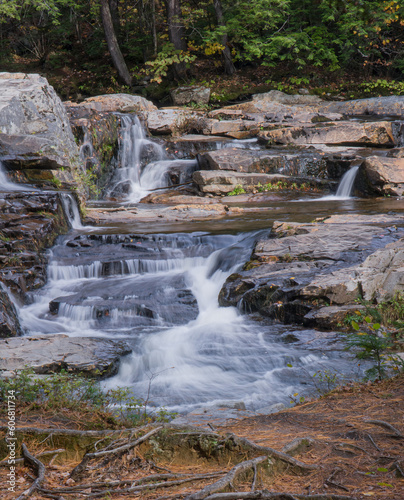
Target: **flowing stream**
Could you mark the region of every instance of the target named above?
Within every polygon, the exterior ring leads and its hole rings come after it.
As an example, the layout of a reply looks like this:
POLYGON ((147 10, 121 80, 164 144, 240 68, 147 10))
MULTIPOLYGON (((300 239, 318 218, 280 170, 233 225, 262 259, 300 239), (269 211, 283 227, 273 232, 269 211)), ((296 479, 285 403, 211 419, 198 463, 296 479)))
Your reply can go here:
MULTIPOLYGON (((252 410, 277 402, 289 403, 291 393, 306 393, 316 369, 348 373, 351 365, 335 334, 253 320, 233 307, 219 307, 218 294, 227 277, 241 268, 250 256, 256 240, 269 232, 253 228, 270 227, 269 219, 247 221, 242 229, 197 231, 175 232, 167 226, 162 233, 150 234, 150 228, 133 232, 128 228, 114 232, 82 226, 74 196, 63 194, 63 206, 73 229, 49 251, 48 284, 31 295, 31 303, 19 310, 22 323, 28 334, 61 333, 79 337, 85 336, 124 339, 129 342, 133 350, 122 362, 118 375, 106 381, 106 387, 130 386, 135 397, 148 397, 154 404, 185 413, 198 405, 226 400, 241 400, 252 410)), ((161 147, 147 138, 137 118, 122 116, 122 135, 118 169, 110 192, 121 191, 129 202, 136 202, 153 188, 169 184, 166 174, 176 160, 167 160, 161 147)), ((237 141, 237 147, 256 147, 255 141, 237 141)), ((355 170, 350 169, 347 183, 352 186, 355 170)), ((350 186, 344 188, 341 197, 349 196, 350 186)), ((189 166, 195 160, 183 160, 183 166, 189 166)), ((293 203, 295 213, 302 212, 293 203)))
POLYGON ((241 267, 248 258, 255 240, 263 231, 233 235, 214 235, 206 233, 139 235, 68 234, 51 250, 48 284, 32 297, 32 303, 20 310, 23 326, 33 335, 48 333, 64 333, 69 335, 127 339, 133 348, 133 353, 124 359, 119 374, 107 382, 107 387, 130 386, 137 397, 145 397, 151 380, 151 398, 154 404, 163 405, 177 411, 187 411, 203 402, 211 403, 225 399, 242 400, 252 409, 281 401, 288 402, 290 393, 302 391, 313 371, 338 365, 338 371, 348 370, 348 362, 333 334, 319 334, 314 331, 255 322, 232 307, 219 308, 217 297, 226 277, 241 267), (287 342, 292 333, 296 341, 292 346, 287 342))

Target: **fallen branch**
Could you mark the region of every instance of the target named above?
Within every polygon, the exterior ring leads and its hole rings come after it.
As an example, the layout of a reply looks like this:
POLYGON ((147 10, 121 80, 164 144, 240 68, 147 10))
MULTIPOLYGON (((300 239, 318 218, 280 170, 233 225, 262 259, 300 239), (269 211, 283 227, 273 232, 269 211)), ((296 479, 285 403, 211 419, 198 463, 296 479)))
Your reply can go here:
POLYGON ((148 439, 153 435, 159 432, 163 427, 161 426, 154 429, 148 433, 134 441, 130 442, 125 445, 112 449, 101 450, 97 452, 91 453, 86 453, 83 458, 81 462, 74 468, 70 475, 70 478, 75 479, 86 469, 87 465, 90 460, 104 456, 113 455, 129 450, 140 444, 148 439))
POLYGON ((222 478, 214 483, 207 486, 201 490, 190 495, 185 498, 185 500, 202 500, 206 498, 213 493, 220 491, 232 484, 233 480, 242 472, 248 469, 253 468, 258 464, 264 462, 268 460, 268 456, 262 456, 246 461, 242 462, 238 464, 234 467, 222 478))
MULTIPOLYGON (((67 450, 63 449, 55 449, 57 450, 52 450, 41 452, 43 453, 36 454, 36 458, 48 455, 53 455, 65 452, 67 450)), ((0 462, 0 467, 8 467, 11 465, 8 463, 8 459, 7 459, 0 462)), ((15 464, 24 462, 24 458, 19 458, 15 459, 15 464)))
POLYGON ((32 455, 29 452, 25 444, 23 442, 21 446, 24 460, 29 466, 31 466, 37 475, 37 477, 29 488, 22 493, 16 500, 23 500, 29 497, 35 491, 40 487, 45 477, 46 470, 44 464, 32 455))
POLYGON ((404 438, 404 436, 400 431, 390 424, 386 422, 381 420, 365 419, 364 422, 383 427, 393 432, 393 433, 395 437, 404 438))
POLYGON ((249 447, 258 452, 262 452, 262 453, 291 465, 299 468, 305 471, 309 471, 314 470, 318 468, 318 466, 313 464, 306 464, 284 453, 271 448, 258 445, 247 439, 239 437, 234 434, 229 434, 229 438, 230 436, 236 444, 243 445, 249 447))

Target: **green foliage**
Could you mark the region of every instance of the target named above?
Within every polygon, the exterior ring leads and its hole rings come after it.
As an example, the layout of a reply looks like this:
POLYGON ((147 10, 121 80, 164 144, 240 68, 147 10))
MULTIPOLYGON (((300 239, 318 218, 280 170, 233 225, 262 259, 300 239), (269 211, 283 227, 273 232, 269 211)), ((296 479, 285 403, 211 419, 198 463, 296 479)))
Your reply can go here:
POLYGON ((364 328, 361 328, 355 320, 351 323, 354 333, 347 333, 345 340, 347 345, 346 350, 354 349, 356 359, 363 360, 368 360, 373 362, 373 366, 365 371, 366 378, 372 380, 376 379, 380 380, 384 378, 388 375, 388 368, 395 370, 404 369, 404 362, 398 357, 393 354, 393 349, 395 345, 395 340, 391 333, 383 329, 379 323, 372 323, 372 319, 370 316, 364 317, 364 328))
POLYGON ((146 62, 148 69, 145 71, 147 75, 152 75, 151 81, 161 83, 163 78, 167 76, 168 69, 174 64, 184 63, 188 64, 192 62, 196 59, 196 56, 188 52, 177 50, 175 50, 173 43, 165 43, 160 51, 157 55, 154 60, 146 62))
POLYGON ((304 191, 310 188, 309 184, 303 183, 299 185, 295 182, 291 183, 284 181, 280 181, 273 183, 269 182, 269 183, 262 185, 259 183, 256 188, 260 192, 276 191, 283 190, 293 190, 304 191))
POLYGON ((245 190, 241 185, 237 185, 233 190, 228 193, 227 192, 227 196, 234 196, 247 193, 246 192, 245 190))
POLYGON ((390 81, 383 79, 377 79, 376 81, 366 82, 360 85, 364 92, 373 95, 387 95, 391 94, 400 95, 404 95, 404 82, 390 81))

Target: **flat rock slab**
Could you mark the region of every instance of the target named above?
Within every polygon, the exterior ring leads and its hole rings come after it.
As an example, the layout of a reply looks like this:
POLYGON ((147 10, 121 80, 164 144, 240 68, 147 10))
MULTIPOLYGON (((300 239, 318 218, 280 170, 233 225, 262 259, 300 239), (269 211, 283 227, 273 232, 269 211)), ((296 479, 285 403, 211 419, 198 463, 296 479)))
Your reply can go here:
POLYGON ((232 171, 250 173, 263 173, 299 176, 309 176, 321 178, 338 179, 349 169, 353 162, 363 159, 356 150, 353 154, 345 151, 341 153, 325 152, 319 149, 298 146, 294 148, 284 148, 274 147, 265 150, 251 149, 244 149, 228 147, 198 155, 198 162, 201 170, 213 170, 232 171))
POLYGON ((348 145, 386 147, 391 147, 399 143, 400 138, 395 136, 391 122, 377 122, 371 123, 350 122, 347 121, 331 124, 312 125, 312 124, 259 132, 259 138, 266 139, 271 143, 278 144, 295 144, 299 145, 312 144, 348 145))
POLYGON ((234 190, 238 185, 247 191, 252 191, 260 185, 271 184, 281 182, 292 185, 296 183, 295 189, 300 185, 304 184, 324 190, 328 189, 332 185, 332 181, 310 177, 293 177, 280 174, 251 173, 243 172, 234 172, 225 170, 205 171, 195 171, 193 175, 193 180, 198 186, 201 192, 217 195, 225 195, 234 190))
POLYGON ((120 357, 131 352, 129 345, 124 341, 117 341, 98 338, 87 338, 69 337, 65 335, 47 335, 39 337, 20 337, 0 340, 0 371, 10 371, 21 370, 27 367, 33 369, 35 373, 44 374, 59 372, 63 370, 89 377, 99 378, 115 374, 118 369, 120 357))
POLYGON ((67 102, 64 104, 68 107, 72 106, 74 107, 91 109, 102 112, 116 112, 125 113, 149 111, 157 110, 157 108, 152 102, 140 96, 120 93, 122 94, 112 94, 95 96, 85 99, 82 103, 78 104, 67 102))

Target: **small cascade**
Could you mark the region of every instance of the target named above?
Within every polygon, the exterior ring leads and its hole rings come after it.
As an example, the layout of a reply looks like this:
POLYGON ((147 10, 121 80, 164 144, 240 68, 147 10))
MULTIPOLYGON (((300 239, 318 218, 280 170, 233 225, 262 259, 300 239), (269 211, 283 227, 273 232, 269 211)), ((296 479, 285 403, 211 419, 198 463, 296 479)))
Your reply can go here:
POLYGON ((0 190, 7 191, 19 191, 24 190, 24 187, 13 182, 9 180, 6 173, 3 165, 1 161, 0 162, 0 190))
POLYGON ((83 164, 86 164, 87 160, 93 158, 94 156, 94 149, 90 134, 89 134, 88 130, 86 130, 84 136, 82 144, 80 145, 79 152, 80 159, 82 160, 83 164))
POLYGON ((344 174, 339 185, 336 193, 334 198, 341 199, 345 199, 350 198, 353 187, 354 182, 359 168, 359 166, 353 166, 344 174))
POLYGON ((80 230, 85 227, 82 225, 78 206, 77 202, 73 195, 66 193, 60 193, 63 208, 67 219, 71 228, 80 230))
POLYGON ((112 182, 108 195, 114 197, 126 197, 127 201, 137 203, 151 191, 157 188, 168 187, 173 183, 170 177, 171 170, 179 183, 183 182, 182 173, 188 168, 196 168, 196 160, 170 160, 166 158, 164 148, 146 137, 145 131, 138 118, 132 115, 121 115, 121 133, 118 160, 118 167, 112 182))

